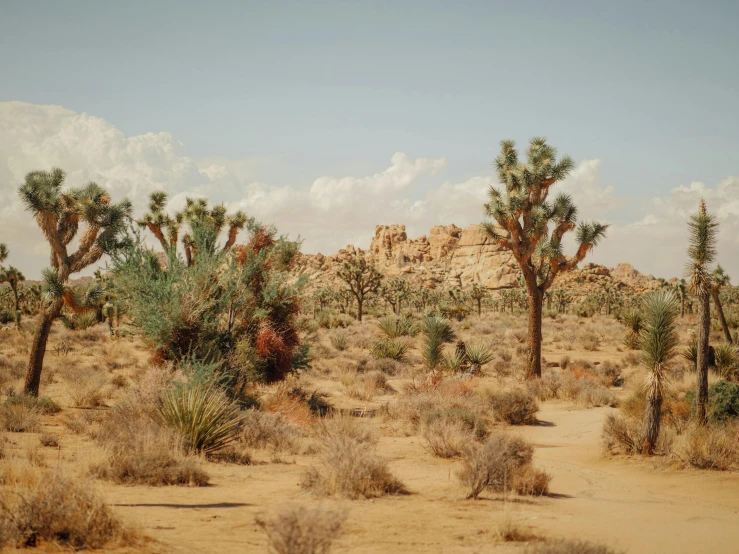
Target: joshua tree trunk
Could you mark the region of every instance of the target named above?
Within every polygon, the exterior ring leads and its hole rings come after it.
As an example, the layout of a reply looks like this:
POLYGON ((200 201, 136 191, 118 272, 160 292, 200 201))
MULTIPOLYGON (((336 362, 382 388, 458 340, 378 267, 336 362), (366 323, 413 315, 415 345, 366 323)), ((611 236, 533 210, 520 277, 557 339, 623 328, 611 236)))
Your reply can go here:
POLYGON ((717 311, 722 328, 724 334, 727 342, 731 344, 733 343, 732 337, 727 323, 724 314, 720 300, 720 298, 717 290, 713 289, 711 293, 712 298, 717 311))
POLYGON ((708 397, 708 378, 709 356, 710 309, 710 297, 709 293, 705 293, 698 298, 700 307, 697 349, 697 382, 696 405, 696 414, 699 425, 704 425, 708 422, 706 413, 708 397))
POLYGON ((357 302, 357 316, 358 320, 361 324, 362 321, 363 313, 363 299, 359 294, 356 298, 357 302))
POLYGON ((17 288, 17 285, 13 286, 12 282, 11 285, 12 291, 14 295, 14 318, 16 325, 16 327, 19 331, 21 328, 21 315, 19 301, 19 296, 17 288))
POLYGON ((481 299, 477 299, 477 305, 478 313, 478 317, 481 316, 481 299))
POLYGON ((661 410, 663 399, 661 395, 659 396, 649 397, 645 408, 643 434, 644 436, 644 454, 648 455, 652 455, 659 435, 661 420, 661 410))
POLYGON ((529 300, 528 341, 529 348, 527 364, 527 378, 531 379, 541 377, 541 356, 542 334, 542 313, 543 295, 539 288, 535 286, 529 288, 528 294, 529 300))
POLYGON ((40 322, 36 331, 30 354, 29 367, 24 386, 24 393, 29 396, 38 397, 40 382, 47 342, 53 321, 58 317, 61 311, 63 301, 60 299, 55 301, 42 311, 40 315, 40 322))

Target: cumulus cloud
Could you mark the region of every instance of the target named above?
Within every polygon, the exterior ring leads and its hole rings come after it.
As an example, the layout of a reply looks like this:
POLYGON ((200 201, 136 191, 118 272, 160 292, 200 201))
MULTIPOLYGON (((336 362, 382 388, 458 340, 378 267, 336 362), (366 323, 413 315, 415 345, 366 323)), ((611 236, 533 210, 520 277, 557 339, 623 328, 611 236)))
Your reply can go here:
MULTIPOLYGON (((386 167, 366 176, 317 176, 312 182, 284 185, 259 180, 260 168, 274 160, 212 158, 196 160, 189 156, 185 146, 168 133, 151 133, 128 137, 113 124, 100 118, 55 106, 41 106, 18 102, 0 103, 0 241, 9 243, 13 263, 32 276, 37 276, 48 261, 47 245, 17 199, 16 190, 28 171, 58 166, 68 171, 68 185, 77 185, 93 180, 110 190, 113 198, 130 197, 139 211, 144 210, 149 192, 162 189, 170 195, 169 209, 181 208, 187 196, 204 196, 215 202, 224 202, 230 210, 241 209, 260 220, 275 225, 281 232, 304 238, 304 251, 331 253, 351 243, 366 248, 377 224, 405 223, 410 236, 426 234, 432 225, 454 223, 462 227, 483 220, 482 207, 490 187, 497 183, 493 175, 475 176, 465 180, 438 182, 440 174, 447 169, 447 158, 412 157, 402 152, 393 153, 386 167)), ((608 240, 597 251, 593 259, 610 265, 627 260, 640 269, 667 276, 680 274, 684 257, 685 221, 703 195, 722 222, 722 246, 736 250, 736 217, 739 213, 739 178, 728 178, 712 188, 700 182, 676 188, 667 197, 653 199, 639 221, 611 228, 608 240)), ((582 219, 606 219, 622 206, 612 186, 601 185, 601 160, 583 160, 559 188, 575 198, 582 219)), ((737 271, 736 262, 726 261, 727 269, 737 271)))

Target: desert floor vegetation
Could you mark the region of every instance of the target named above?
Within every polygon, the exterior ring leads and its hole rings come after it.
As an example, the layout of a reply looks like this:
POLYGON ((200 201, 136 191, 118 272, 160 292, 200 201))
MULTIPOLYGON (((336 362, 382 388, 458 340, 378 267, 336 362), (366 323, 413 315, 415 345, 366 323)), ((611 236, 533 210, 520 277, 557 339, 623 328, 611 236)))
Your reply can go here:
MULTIPOLYGON (((382 316, 369 306, 361 324, 350 318, 339 326, 304 326, 301 336, 312 352, 310 365, 277 383, 254 382, 231 396, 198 380, 198 373, 152 358, 151 350, 124 321, 117 337, 102 323, 78 331, 53 323, 39 399, 23 396, 24 365, 31 336, 13 331, 0 344, 0 487, 3 493, 0 539, 13 546, 55 543, 67 548, 119 551, 199 551, 350 552, 438 551, 565 552, 648 552, 665 547, 678 552, 693 539, 675 535, 678 529, 699 529, 692 521, 697 501, 711 514, 712 538, 693 543, 698 548, 710 543, 716 552, 735 529, 727 525, 738 506, 736 395, 733 385, 715 372, 709 375, 708 427, 697 426, 690 415, 695 378, 689 360, 679 357, 662 401, 662 430, 651 457, 643 458, 642 418, 647 401, 641 387, 645 374, 639 353, 624 346, 625 327, 612 317, 561 314, 544 322, 541 378, 524 380, 525 364, 520 353, 526 322, 522 315, 489 313, 448 320, 449 331, 430 348, 422 314, 382 316), (75 500, 67 508, 38 510, 30 504, 49 501, 41 492, 75 500), (649 520, 660 513, 659 542, 649 520)), ((692 319, 678 321, 679 339, 687 345, 692 319)))

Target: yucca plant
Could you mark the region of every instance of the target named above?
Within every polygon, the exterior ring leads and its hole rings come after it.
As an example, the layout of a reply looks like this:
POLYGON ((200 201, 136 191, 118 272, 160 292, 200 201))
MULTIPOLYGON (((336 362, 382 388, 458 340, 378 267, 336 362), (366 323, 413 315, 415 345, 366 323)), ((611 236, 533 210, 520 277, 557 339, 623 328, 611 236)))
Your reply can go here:
POLYGON ((435 317, 427 317, 423 321, 421 326, 424 336, 421 352, 424 365, 428 370, 433 371, 443 363, 443 344, 453 341, 454 334, 449 321, 443 318, 435 317))
POLYGON ((637 309, 629 309, 624 311, 621 317, 621 321, 628 329, 627 334, 624 340, 624 343, 627 348, 634 350, 639 348, 640 335, 643 329, 644 323, 644 318, 642 313, 637 309))
POLYGON ((662 403, 668 380, 669 364, 676 354, 679 340, 675 322, 680 313, 680 304, 678 299, 670 292, 663 289, 647 296, 643 302, 645 317, 645 325, 639 341, 642 354, 642 360, 648 371, 646 382, 646 390, 647 404, 645 408, 643 429, 644 439, 643 454, 652 454, 658 438, 660 429, 662 403))
POLYGON ((737 371, 737 367, 739 364, 739 355, 734 345, 726 342, 722 342, 715 346, 715 362, 717 371, 723 378, 728 379, 737 371))
POLYGON ((482 366, 490 362, 494 358, 495 354, 491 345, 480 342, 469 342, 465 344, 465 354, 470 366, 470 372, 473 374, 480 372, 482 366))
POLYGON ((688 253, 690 260, 686 268, 686 273, 689 280, 689 290, 698 297, 699 307, 699 319, 697 343, 697 377, 696 414, 699 425, 707 424, 708 383, 709 351, 710 315, 711 290, 713 285, 710 267, 716 256, 717 224, 713 215, 707 212, 705 201, 701 200, 698 213, 692 216, 688 224, 690 235, 688 253))
POLYGON ((452 350, 444 353, 442 359, 442 365, 448 370, 454 372, 458 372, 462 367, 466 360, 466 356, 464 352, 460 352, 457 348, 452 350))
POLYGON ((218 451, 235 440, 239 432, 242 418, 237 407, 218 390, 208 385, 196 384, 176 387, 165 393, 157 412, 158 420, 164 425, 175 430, 183 438, 185 451, 207 454, 218 451))
POLYGON ((402 362, 411 346, 404 340, 398 338, 390 339, 386 338, 375 342, 371 347, 370 351, 373 356, 378 359, 391 359, 402 362))
POLYGON ((416 336, 418 329, 412 318, 408 316, 402 316, 398 317, 392 316, 388 316, 379 319, 376 325, 388 338, 396 338, 402 336, 416 336))

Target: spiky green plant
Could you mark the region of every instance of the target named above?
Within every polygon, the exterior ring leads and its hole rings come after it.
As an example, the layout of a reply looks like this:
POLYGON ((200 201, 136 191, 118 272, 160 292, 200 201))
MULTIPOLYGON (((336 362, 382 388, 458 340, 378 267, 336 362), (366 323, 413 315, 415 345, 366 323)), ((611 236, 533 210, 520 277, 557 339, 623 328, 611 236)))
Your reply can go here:
POLYGON ((454 335, 449 321, 443 318, 430 316, 425 318, 422 322, 421 327, 423 334, 423 340, 421 350, 421 354, 424 365, 428 370, 432 371, 438 368, 443 362, 443 348, 444 344, 453 340, 454 335))
POLYGON ((624 343, 627 348, 634 350, 639 348, 639 340, 644 324, 644 317, 640 310, 632 308, 625 311, 621 317, 622 322, 628 329, 627 334, 624 340, 624 343))
POLYGON ((185 451, 206 454, 216 452, 234 441, 239 434, 242 417, 237 407, 224 396, 222 392, 208 385, 195 384, 178 386, 166 392, 158 409, 157 414, 160 423, 174 430, 183 438, 185 451))
POLYGON ((465 355, 470 364, 470 372, 474 374, 479 372, 481 370, 482 366, 488 363, 496 356, 492 346, 483 342, 479 341, 477 342, 467 342, 465 345, 465 355))
POLYGON ((715 358, 716 368, 718 372, 723 378, 728 379, 732 377, 736 372, 739 365, 739 355, 736 348, 732 343, 722 342, 715 346, 715 358))
POLYGON ((642 360, 648 371, 645 385, 647 404, 645 408, 643 429, 644 439, 643 454, 652 454, 658 438, 660 429, 662 403, 668 381, 669 364, 677 353, 679 339, 676 327, 676 321, 680 312, 679 300, 669 291, 662 289, 647 296, 643 302, 645 318, 644 330, 640 336, 639 342, 642 355, 642 360))
POLYGON ((697 343, 697 379, 696 414, 699 425, 707 424, 708 383, 710 318, 710 306, 712 282, 712 277, 710 267, 716 256, 717 224, 713 215, 707 212, 705 201, 701 199, 698 212, 692 216, 688 223, 689 231, 689 242, 688 255, 691 261, 687 264, 686 271, 689 282, 689 291, 698 297, 699 305, 699 319, 697 343))
POLYGON ((499 181, 504 185, 504 191, 491 186, 489 193, 490 202, 485 205, 486 216, 495 221, 482 224, 493 243, 512 252, 521 270, 528 297, 529 308, 527 378, 541 377, 542 307, 544 293, 551 287, 558 274, 573 270, 604 237, 608 226, 597 222, 577 222, 577 208, 567 194, 561 193, 552 201, 548 200, 551 187, 566 177, 574 167, 574 161, 566 155, 558 161, 556 149, 549 145, 543 136, 531 139, 527 153, 527 163, 520 163, 514 140, 501 141, 501 152, 496 161, 499 181), (562 240, 565 234, 576 229, 578 248, 574 256, 569 257, 564 254, 562 240))
POLYGON ((457 348, 453 349, 453 350, 445 352, 442 359, 442 365, 448 370, 454 372, 458 372, 462 367, 466 360, 466 356, 464 352, 460 352, 457 348))
POLYGON ((348 339, 346 333, 339 331, 330 336, 330 340, 333 347, 340 351, 345 351, 348 347, 348 339))
POLYGON ((384 333, 387 338, 396 338, 402 336, 414 336, 418 333, 418 329, 412 318, 407 316, 387 316, 379 319, 376 323, 377 327, 384 333))
POLYGON ((410 348, 410 346, 406 341, 399 338, 391 339, 386 338, 375 342, 371 347, 370 352, 376 359, 392 359, 398 361, 405 359, 406 355, 410 348))

